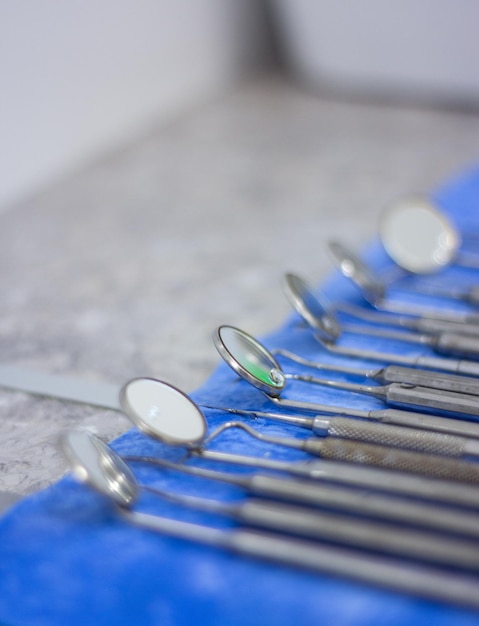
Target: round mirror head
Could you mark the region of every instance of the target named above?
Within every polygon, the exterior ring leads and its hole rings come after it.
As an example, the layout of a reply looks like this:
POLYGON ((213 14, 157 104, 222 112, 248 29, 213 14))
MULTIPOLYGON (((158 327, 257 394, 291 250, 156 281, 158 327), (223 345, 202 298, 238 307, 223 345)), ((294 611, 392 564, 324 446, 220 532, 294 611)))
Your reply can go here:
POLYGON ((279 364, 270 352, 249 334, 234 327, 224 325, 218 328, 213 337, 214 344, 220 354, 227 364, 242 378, 268 395, 274 397, 278 397, 285 385, 286 380, 279 364))
POLYGON ((320 300, 303 280, 294 274, 286 274, 283 281, 284 293, 291 304, 296 311, 316 333, 320 338, 326 341, 334 341, 340 337, 341 333, 341 328, 336 318, 320 300))
POLYGON ((90 431, 72 430, 61 435, 61 446, 71 466, 72 472, 76 479, 87 484, 95 490, 121 506, 130 506, 137 498, 139 489, 138 484, 131 471, 124 461, 112 450, 90 431))
POLYGON ((374 306, 385 298, 385 286, 379 277, 362 261, 342 244, 334 241, 328 243, 328 247, 336 266, 344 276, 350 279, 361 291, 366 300, 374 306))
POLYGON ((452 261, 460 244, 460 238, 455 228, 448 220, 429 200, 420 196, 401 200, 390 206, 382 213, 379 224, 380 239, 388 255, 402 268, 414 273, 431 273, 441 269, 452 261))
POLYGON ((207 430, 206 420, 197 405, 185 394, 168 383, 150 378, 136 378, 126 383, 120 393, 120 402, 122 409, 139 430, 152 437, 165 443, 175 445, 185 445, 199 443, 204 437, 207 430))

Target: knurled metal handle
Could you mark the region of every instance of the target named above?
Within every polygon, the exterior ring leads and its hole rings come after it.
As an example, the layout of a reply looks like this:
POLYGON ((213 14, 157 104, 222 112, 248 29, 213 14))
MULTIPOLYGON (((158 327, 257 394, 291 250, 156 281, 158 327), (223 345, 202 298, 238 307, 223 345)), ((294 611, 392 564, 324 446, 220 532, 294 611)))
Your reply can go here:
MULTIPOLYGON (((456 457, 471 453, 466 444, 468 440, 457 436, 425 431, 417 429, 371 422, 354 419, 336 417, 329 419, 328 435, 345 439, 362 441, 387 446, 398 447, 425 453, 456 457)), ((476 447, 479 454, 479 440, 476 447)))
POLYGON ((396 448, 333 438, 327 438, 323 440, 316 440, 310 439, 305 441, 304 449, 323 458, 350 463, 364 464, 384 468, 425 475, 432 477, 469 483, 479 484, 479 464, 453 459, 407 451, 396 448))

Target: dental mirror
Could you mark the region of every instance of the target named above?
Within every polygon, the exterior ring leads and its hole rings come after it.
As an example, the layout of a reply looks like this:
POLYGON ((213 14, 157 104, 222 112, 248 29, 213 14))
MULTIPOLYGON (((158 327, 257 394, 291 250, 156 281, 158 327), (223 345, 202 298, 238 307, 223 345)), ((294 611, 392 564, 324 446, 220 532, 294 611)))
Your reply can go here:
POLYGON ((152 378, 136 378, 127 382, 120 391, 120 403, 123 410, 138 428, 150 436, 172 445, 193 445, 203 440, 207 431, 206 421, 202 413, 193 401, 185 394, 178 389, 167 383, 152 378))
POLYGON ((294 274, 289 273, 284 276, 284 292, 291 305, 310 327, 323 339, 327 341, 333 341, 337 339, 341 336, 342 332, 341 326, 336 318, 329 308, 325 306, 306 284, 299 277, 294 274))
POLYGON ((459 311, 438 309, 397 300, 391 301, 386 296, 386 288, 384 284, 371 268, 342 244, 332 240, 328 245, 334 264, 346 278, 352 281, 359 289, 363 296, 374 308, 392 313, 411 315, 424 319, 430 319, 450 321, 466 324, 479 324, 479 314, 471 313, 463 313, 459 311))
POLYGON ((351 324, 339 324, 335 318, 304 284, 293 275, 289 275, 286 279, 285 293, 293 306, 308 324, 312 326, 321 339, 328 341, 339 339, 342 330, 356 334, 395 340, 429 347, 440 354, 472 357, 474 359, 479 359, 479 341, 477 336, 463 335, 459 332, 434 330, 434 332, 414 332, 410 333, 393 330, 381 325, 370 326, 351 324), (328 333, 328 328, 333 328, 334 333, 328 333))
POLYGON ((260 343, 253 340, 250 335, 236 328, 224 325, 220 327, 213 337, 215 346, 222 357, 239 376, 268 395, 274 397, 279 397, 286 384, 285 378, 280 366, 274 357, 260 343))
POLYGON ((399 266, 410 272, 419 274, 432 273, 442 269, 452 262, 461 243, 460 235, 450 221, 442 214, 436 208, 426 197, 417 196, 401 200, 391 205, 382 213, 379 224, 380 238, 387 253, 399 266))
MULTIPOLYGON (((131 509, 132 500, 119 498, 113 484, 128 484, 128 492, 137 493, 141 487, 114 452, 106 450, 104 444, 91 433, 78 431, 74 434, 66 433, 63 439, 64 450, 74 467, 75 476, 92 487, 118 506, 118 516, 132 525, 152 531, 229 550, 233 552, 317 571, 349 576, 375 584, 379 584, 430 597, 445 597, 458 602, 478 607, 473 579, 461 576, 459 589, 444 584, 444 575, 428 566, 408 565, 371 555, 362 555, 340 548, 270 533, 239 528, 224 530, 143 513, 131 509)), ((161 496, 183 505, 228 515, 255 524, 255 518, 261 526, 286 531, 289 523, 310 538, 323 539, 323 534, 343 539, 354 534, 355 523, 339 516, 330 520, 328 532, 327 518, 315 513, 260 502, 235 506, 193 497, 165 493, 160 490, 145 488, 161 496), (321 519, 325 527, 321 532, 321 519)), ((442 555, 431 560, 445 564, 449 563, 475 569, 477 565, 474 556, 469 559, 467 542, 443 541, 443 546, 434 543, 434 538, 407 531, 401 534, 406 538, 401 548, 382 525, 373 523, 380 546, 384 532, 384 548, 396 553, 400 548, 411 558, 427 558, 428 553, 442 555)), ((367 539, 371 534, 365 525, 365 534, 352 540, 365 547, 374 547, 374 539, 367 539)), ((472 543, 469 549, 473 555, 472 543)))
POLYGON ((63 450, 70 464, 73 474, 78 481, 89 484, 95 491, 114 501, 117 505, 127 507, 133 504, 137 499, 139 490, 135 479, 127 464, 97 437, 88 431, 72 430, 62 434, 60 439, 63 450))
POLYGON ((475 269, 479 268, 479 255, 460 253, 461 236, 455 227, 433 202, 426 197, 417 196, 398 201, 385 209, 380 217, 379 226, 380 239, 386 251, 396 264, 410 272, 418 274, 423 274, 436 272, 451 264, 475 269))
POLYGON ((312 329, 324 340, 333 342, 341 336, 342 332, 341 326, 334 314, 330 309, 299 276, 288 272, 284 277, 283 282, 283 290, 286 297, 294 309, 308 325, 312 329))
MULTIPOLYGON (((479 381, 470 378, 479 376, 479 364, 472 361, 460 361, 438 357, 421 356, 417 357, 392 353, 377 352, 350 347, 336 346, 335 343, 337 338, 335 334, 327 335, 326 329, 332 325, 336 329, 342 329, 335 317, 304 280, 293 274, 286 274, 283 283, 284 293, 295 310, 313 330, 315 338, 327 350, 332 353, 407 366, 415 369, 411 373, 410 369, 402 368, 400 375, 409 377, 410 384, 418 384, 448 391, 458 391, 469 394, 477 395, 479 381), (468 377, 450 376, 438 372, 449 372, 468 375, 468 377), (423 368, 434 371, 422 374, 417 368, 423 368), (330 322, 324 323, 328 317, 332 318, 330 322), (307 309, 309 315, 304 315, 307 309)), ((406 378, 401 382, 409 382, 406 378)))
POLYGON ((360 259, 350 251, 346 249, 344 245, 336 241, 332 241, 328 243, 328 247, 336 264, 344 276, 352 280, 354 284, 358 286, 367 301, 376 307, 376 303, 381 303, 386 296, 386 288, 382 280, 360 259))

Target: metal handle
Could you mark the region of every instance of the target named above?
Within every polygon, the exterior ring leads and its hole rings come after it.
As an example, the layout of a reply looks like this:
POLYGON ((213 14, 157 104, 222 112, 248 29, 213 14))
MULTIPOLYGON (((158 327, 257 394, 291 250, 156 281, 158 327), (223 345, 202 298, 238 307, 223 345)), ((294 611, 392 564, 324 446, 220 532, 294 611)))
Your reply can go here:
POLYGON ((426 503, 408 498, 375 493, 370 490, 351 488, 341 485, 323 484, 311 481, 292 478, 287 479, 265 474, 254 474, 249 481, 248 489, 250 493, 309 506, 317 506, 335 510, 349 512, 391 521, 451 532, 464 536, 479 538, 479 515, 471 511, 460 510, 434 503, 426 503))
POLYGON ((348 417, 368 418, 387 423, 407 426, 468 437, 479 438, 479 423, 449 418, 442 416, 390 408, 386 409, 365 410, 348 407, 348 408, 322 404, 276 398, 269 398, 278 406, 307 411, 320 412, 329 415, 333 414, 348 417))
POLYGON ((479 306, 479 286, 477 285, 473 285, 468 291, 468 295, 467 300, 471 305, 475 306, 479 306))
POLYGON ((269 533, 245 530, 226 531, 134 511, 120 510, 120 516, 126 521, 139 527, 171 536, 215 546, 241 554, 270 561, 308 569, 315 572, 344 576, 384 587, 390 587, 408 593, 479 608, 479 598, 477 594, 477 578, 458 573, 452 578, 448 571, 416 564, 411 565, 382 557, 378 557, 303 540, 288 538, 269 533))
POLYGON ((366 521, 350 518, 337 514, 309 510, 305 508, 260 500, 250 499, 237 508, 237 514, 243 523, 294 534, 311 539, 336 541, 349 546, 371 549, 408 558, 419 558, 429 562, 475 570, 479 570, 479 547, 476 542, 469 540, 433 536, 427 531, 414 530, 370 520, 366 521))
POLYGON ((412 318, 408 322, 407 327, 429 334, 436 334, 446 332, 450 332, 457 333, 462 335, 479 336, 479 326, 474 324, 467 324, 463 322, 457 322, 450 320, 441 320, 429 318, 412 318))
POLYGON ((369 412, 369 417, 377 421, 387 424, 393 424, 453 435, 469 438, 479 439, 479 423, 416 412, 390 408, 388 409, 373 410, 369 412))
MULTIPOLYGON (((449 359, 438 357, 420 356, 411 360, 411 364, 414 364, 416 367, 443 371, 477 377, 479 377, 479 363, 474 361, 449 359)), ((393 358, 390 362, 396 362, 393 358)))
POLYGON ((335 417, 329 419, 329 427, 328 432, 330 436, 388 446, 404 448, 424 453, 455 457, 467 455, 479 454, 479 441, 446 434, 426 431, 400 426, 396 426, 353 419, 335 417))
POLYGON ((387 386, 386 395, 387 402, 392 405, 414 408, 420 407, 439 410, 446 413, 463 414, 471 416, 479 416, 479 397, 465 394, 438 390, 413 385, 393 383, 387 386))
POLYGON ((437 389, 472 395, 479 395, 479 379, 451 374, 391 365, 382 369, 375 378, 382 382, 389 383, 406 383, 437 389))
POLYGON ((455 370, 457 373, 466 375, 470 376, 479 377, 479 363, 474 362, 472 361, 462 360, 457 362, 457 369, 455 370))
POLYGON ((477 578, 458 573, 451 577, 450 572, 416 564, 413 566, 397 561, 324 545, 316 545, 310 541, 287 539, 266 534, 247 531, 237 531, 231 538, 230 548, 242 553, 313 570, 360 580, 383 587, 391 587, 405 592, 479 608, 479 598, 477 592, 477 578))
POLYGON ((434 343, 434 349, 438 352, 444 354, 450 354, 460 356, 470 357, 474 359, 479 359, 479 339, 474 337, 455 333, 446 332, 437 336, 434 343))
POLYGON ((474 324, 479 324, 479 314, 475 313, 472 313, 468 314, 464 314, 462 318, 465 323, 474 324))
POLYGON ((337 346, 333 343, 329 342, 320 341, 321 344, 326 346, 329 351, 335 354, 349 356, 378 361, 385 363, 391 363, 441 371, 479 377, 479 363, 472 361, 460 361, 450 358, 427 356, 420 356, 416 357, 404 354, 370 351, 357 348, 337 346))
POLYGON ((317 440, 309 439, 304 442, 304 449, 311 454, 315 454, 323 458, 350 463, 362 464, 424 475, 432 477, 458 481, 466 483, 479 484, 479 464, 453 459, 429 455, 376 445, 332 438, 328 438, 324 440, 317 440))
POLYGON ((395 330, 380 326, 367 326, 356 324, 342 324, 342 330, 349 333, 374 337, 391 339, 416 344, 431 345, 432 340, 430 336, 413 332, 408 332, 401 330, 395 330))
POLYGON ((374 304, 383 311, 385 311, 396 314, 402 314, 421 318, 422 319, 431 319, 458 322, 462 322, 470 324, 479 324, 479 314, 470 314, 451 309, 442 309, 420 306, 414 304, 396 300, 392 301, 384 299, 374 304))
MULTIPOLYGON (((349 462, 342 463, 335 461, 330 462, 324 459, 310 459, 293 463, 287 463, 259 457, 250 457, 217 451, 204 449, 200 456, 206 459, 236 464, 250 467, 254 464, 257 469, 276 470, 290 474, 297 477, 306 478, 316 481, 328 481, 368 489, 375 489, 391 493, 419 497, 429 501, 441 502, 479 509, 479 491, 476 484, 460 483, 454 480, 438 480, 425 476, 411 474, 369 466, 353 465, 349 462)), ((439 462, 449 460, 439 457, 435 457, 439 462)), ((328 441, 341 441, 331 439, 328 441)))

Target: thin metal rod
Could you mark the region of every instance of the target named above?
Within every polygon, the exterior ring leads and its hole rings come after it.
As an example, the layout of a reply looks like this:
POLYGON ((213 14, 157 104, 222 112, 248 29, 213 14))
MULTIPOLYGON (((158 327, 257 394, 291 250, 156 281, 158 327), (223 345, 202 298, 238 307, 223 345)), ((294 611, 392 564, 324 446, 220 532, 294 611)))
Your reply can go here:
POLYGON ((376 369, 364 369, 314 361, 300 356, 288 350, 280 349, 275 349, 271 351, 273 355, 282 357, 299 364, 317 370, 344 373, 372 379, 384 383, 391 383, 395 382, 406 383, 443 391, 450 391, 470 395, 479 395, 479 379, 473 377, 428 370, 423 370, 418 368, 390 365, 376 369))
POLYGON ((457 300, 465 302, 470 302, 471 292, 467 290, 459 290, 452 287, 448 289, 423 279, 417 283, 405 285, 403 284, 395 284, 390 286, 399 292, 410 293, 414 293, 447 299, 457 300))
POLYGON ((334 414, 338 415, 365 418, 370 417, 371 411, 366 410, 329 405, 296 400, 291 400, 283 398, 275 398, 267 396, 276 405, 290 409, 297 409, 315 413, 334 414))
POLYGON ((249 409, 243 409, 231 407, 217 406, 213 406, 205 404, 201 404, 202 407, 208 409, 221 411, 236 415, 245 415, 256 418, 271 418, 286 423, 308 429, 312 429, 314 418, 301 416, 278 413, 260 411, 249 409))
POLYGON ((204 440, 203 445, 205 446, 225 431, 234 428, 242 430, 246 432, 255 439, 266 442, 302 450, 304 449, 304 441, 291 438, 277 437, 273 437, 262 434, 243 422, 234 421, 230 421, 222 424, 212 432, 208 438, 204 440))
POLYGON ((431 318, 423 318, 416 316, 408 316, 391 313, 382 313, 377 310, 371 310, 349 303, 342 302, 335 305, 335 310, 340 313, 343 313, 349 316, 376 324, 380 324, 388 326, 396 326, 422 332, 436 333, 443 332, 453 332, 475 336, 479 336, 479 326, 451 320, 439 320, 431 318))
POLYGON ((320 363, 300 356, 288 350, 280 348, 271 349, 271 353, 275 356, 281 356, 287 359, 308 367, 312 367, 319 370, 329 371, 373 378, 376 371, 371 371, 366 369, 327 363, 320 363))
POLYGON ((479 314, 473 313, 463 313, 458 311, 441 309, 425 306, 415 306, 409 303, 399 302, 396 300, 391 301, 388 299, 383 298, 375 301, 374 306, 380 310, 387 312, 401 314, 411 315, 420 317, 446 321, 453 321, 476 325, 479 324, 479 314))
POLYGON ((379 327, 362 326, 358 324, 342 323, 340 328, 345 332, 375 337, 386 338, 414 344, 423 345, 434 347, 435 341, 432 336, 424 334, 418 334, 409 332, 389 330, 385 328, 379 327))
POLYGON ((343 381, 336 381, 314 377, 309 375, 291 374, 285 374, 285 378, 292 380, 339 389, 351 391, 357 393, 369 395, 383 399, 386 394, 386 388, 381 386, 375 386, 352 383, 350 383, 343 381))
POLYGON ((392 330, 381 327, 373 327, 356 324, 343 324, 341 327, 343 331, 363 336, 385 338, 413 344, 429 346, 431 349, 440 354, 462 356, 468 356, 477 361, 479 354, 479 346, 478 337, 476 337, 456 332, 440 332, 432 334, 426 333, 407 332, 400 330, 392 330))
POLYGON ((379 361, 385 364, 396 364, 459 374, 463 374, 469 376, 479 377, 479 363, 467 360, 459 360, 451 358, 423 356, 417 356, 401 355, 389 352, 380 352, 345 346, 338 346, 333 340, 324 340, 315 333, 314 335, 318 342, 330 352, 344 356, 351 356, 368 360, 379 361))

